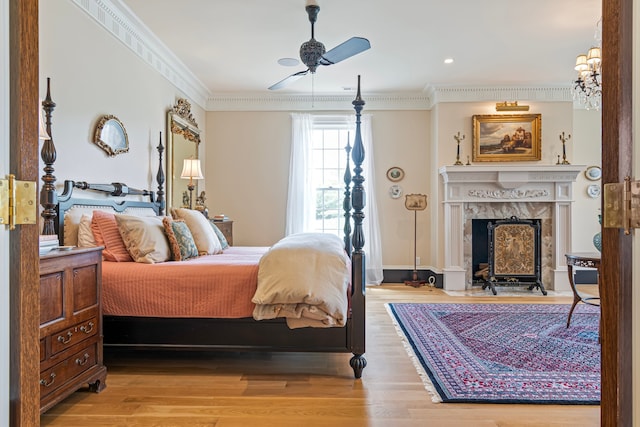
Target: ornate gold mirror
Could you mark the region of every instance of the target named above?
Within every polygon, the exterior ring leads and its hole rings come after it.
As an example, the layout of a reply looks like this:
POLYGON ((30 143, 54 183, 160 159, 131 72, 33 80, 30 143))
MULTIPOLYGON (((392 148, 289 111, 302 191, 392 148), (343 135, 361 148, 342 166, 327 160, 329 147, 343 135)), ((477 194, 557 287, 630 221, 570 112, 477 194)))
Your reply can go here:
POLYGON ((105 151, 108 155, 112 157, 120 153, 124 153, 129 151, 129 145, 127 133, 121 121, 115 115, 104 115, 99 120, 95 130, 93 142, 105 151))
MULTIPOLYGON (((191 105, 186 99, 180 98, 168 113, 167 124, 166 158, 167 162, 167 213, 171 207, 177 207, 189 206, 189 198, 190 192, 188 188, 190 180, 181 178, 185 159, 198 159, 198 149, 200 141, 200 131, 198 125, 191 113, 191 105)), ((197 181, 191 181, 195 184, 194 199, 197 192, 197 181)))

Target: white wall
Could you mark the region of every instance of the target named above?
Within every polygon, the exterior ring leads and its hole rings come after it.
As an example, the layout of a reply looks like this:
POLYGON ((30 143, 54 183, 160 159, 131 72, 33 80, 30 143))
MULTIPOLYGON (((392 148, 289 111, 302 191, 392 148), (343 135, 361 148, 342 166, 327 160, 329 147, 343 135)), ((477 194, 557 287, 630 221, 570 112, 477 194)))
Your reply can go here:
MULTIPOLYGON (((575 202, 573 210, 574 214, 572 227, 573 235, 573 250, 593 252, 597 250, 593 245, 593 237, 600 229, 597 216, 600 212, 602 196, 595 198, 588 197, 587 186, 594 184, 602 186, 602 180, 596 181, 589 181, 584 174, 579 174, 574 187, 575 202)), ((574 113, 574 128, 572 138, 569 143, 572 154, 570 161, 574 164, 580 164, 588 166, 596 165, 601 167, 601 112, 592 110, 582 110, 576 109, 574 113)))
MULTIPOLYGON (((456 153, 456 143, 453 137, 459 131, 467 136, 461 145, 461 158, 466 164, 466 156, 471 154, 472 138, 472 114, 496 114, 494 102, 440 103, 431 111, 366 111, 366 104, 363 113, 372 115, 378 207, 380 212, 383 250, 383 264, 388 268, 413 266, 413 214, 404 208, 404 198, 392 200, 387 193, 392 183, 386 179, 386 170, 394 165, 405 169, 405 179, 398 183, 405 193, 423 193, 429 196, 429 210, 418 212, 417 251, 422 265, 437 269, 443 266, 443 241, 439 194, 439 176, 437 171, 440 166, 454 164, 456 153)), ((207 168, 205 174, 210 212, 224 213, 234 220, 234 240, 239 245, 269 245, 284 235, 284 220, 288 179, 291 126, 288 112, 207 112, 207 168)), ((562 131, 573 136, 566 146, 568 160, 573 164, 600 165, 599 112, 575 110, 570 102, 529 103, 531 113, 542 113, 542 160, 534 164, 555 164, 563 148, 558 136, 562 131)), ((580 214, 575 216, 573 226, 576 231, 572 249, 579 251, 593 251, 591 239, 598 229, 597 217, 598 199, 590 199, 586 193, 586 179, 581 176, 575 186, 576 209, 580 214)), ((354 114, 349 109, 341 113, 354 114)))
MULTIPOLYGON (((53 113, 52 134, 57 151, 57 158, 54 168, 58 187, 65 179, 80 180, 97 183, 123 182, 132 187, 156 190, 155 177, 157 172, 159 132, 163 133, 164 144, 167 112, 179 97, 185 97, 175 87, 135 55, 119 41, 107 33, 70 1, 40 1, 40 97, 44 98, 46 91, 46 78, 50 76, 52 99, 57 105, 53 113), (92 142, 95 128, 100 116, 110 114, 119 118, 125 126, 129 140, 130 152, 110 157, 92 142)), ((203 109, 192 103, 192 113, 204 131, 205 123, 203 109)))

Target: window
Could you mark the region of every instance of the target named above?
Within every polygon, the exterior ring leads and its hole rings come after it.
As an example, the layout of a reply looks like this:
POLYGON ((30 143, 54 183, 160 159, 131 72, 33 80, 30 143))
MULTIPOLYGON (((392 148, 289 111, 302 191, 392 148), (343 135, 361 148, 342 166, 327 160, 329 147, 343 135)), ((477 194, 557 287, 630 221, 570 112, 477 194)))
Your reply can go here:
POLYGON ((343 236, 344 222, 343 199, 345 189, 344 176, 347 158, 345 147, 349 139, 349 132, 347 124, 337 129, 335 124, 331 126, 315 123, 312 136, 312 186, 315 191, 315 217, 312 224, 314 231, 336 234, 339 238, 343 236))

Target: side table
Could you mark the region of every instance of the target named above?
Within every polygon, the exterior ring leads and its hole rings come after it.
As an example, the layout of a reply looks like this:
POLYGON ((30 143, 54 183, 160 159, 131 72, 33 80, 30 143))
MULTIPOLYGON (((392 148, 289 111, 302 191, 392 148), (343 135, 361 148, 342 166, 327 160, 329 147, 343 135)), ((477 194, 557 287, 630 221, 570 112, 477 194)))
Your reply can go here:
POLYGON ((595 306, 599 306, 600 298, 592 296, 586 297, 581 295, 577 289, 574 280, 574 266, 579 267, 598 269, 598 290, 600 291, 599 281, 600 257, 600 253, 593 253, 566 253, 565 255, 570 286, 574 296, 573 302, 568 316, 566 328, 570 326, 571 317, 576 306, 579 302, 595 306), (599 301, 596 304, 595 300, 599 301))

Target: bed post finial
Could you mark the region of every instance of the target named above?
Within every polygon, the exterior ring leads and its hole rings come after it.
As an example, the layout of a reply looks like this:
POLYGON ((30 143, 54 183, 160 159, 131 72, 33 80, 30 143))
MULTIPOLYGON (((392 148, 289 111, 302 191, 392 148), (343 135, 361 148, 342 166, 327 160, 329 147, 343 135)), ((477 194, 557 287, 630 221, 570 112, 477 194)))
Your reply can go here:
POLYGON ((53 174, 54 170, 54 165, 57 155, 51 127, 51 121, 52 113, 56 105, 51 99, 50 90, 50 78, 47 78, 47 90, 46 97, 42 104, 45 114, 46 131, 50 138, 44 141, 41 151, 41 158, 45 165, 43 169, 45 173, 42 177, 43 184, 40 194, 40 203, 43 208, 41 215, 44 218, 42 235, 56 235, 55 223, 57 202, 57 195, 55 187, 56 178, 53 174))
POLYGON ((157 198, 157 202, 159 205, 159 215, 164 215, 164 210, 166 206, 164 196, 164 189, 165 175, 162 167, 164 146, 162 144, 162 133, 160 130, 159 139, 159 143, 157 148, 159 155, 159 162, 158 171, 156 176, 156 180, 158 185, 157 198))
POLYGON ((356 99, 352 103, 356 112, 356 132, 352 154, 352 158, 354 165, 352 204, 354 211, 353 215, 354 221, 354 231, 352 240, 354 252, 361 253, 365 242, 362 225, 364 217, 363 209, 366 203, 365 193, 363 183, 365 179, 362 175, 362 165, 365 155, 364 147, 362 142, 360 124, 361 126, 361 112, 365 103, 360 94, 360 76, 358 76, 358 87, 356 99))

